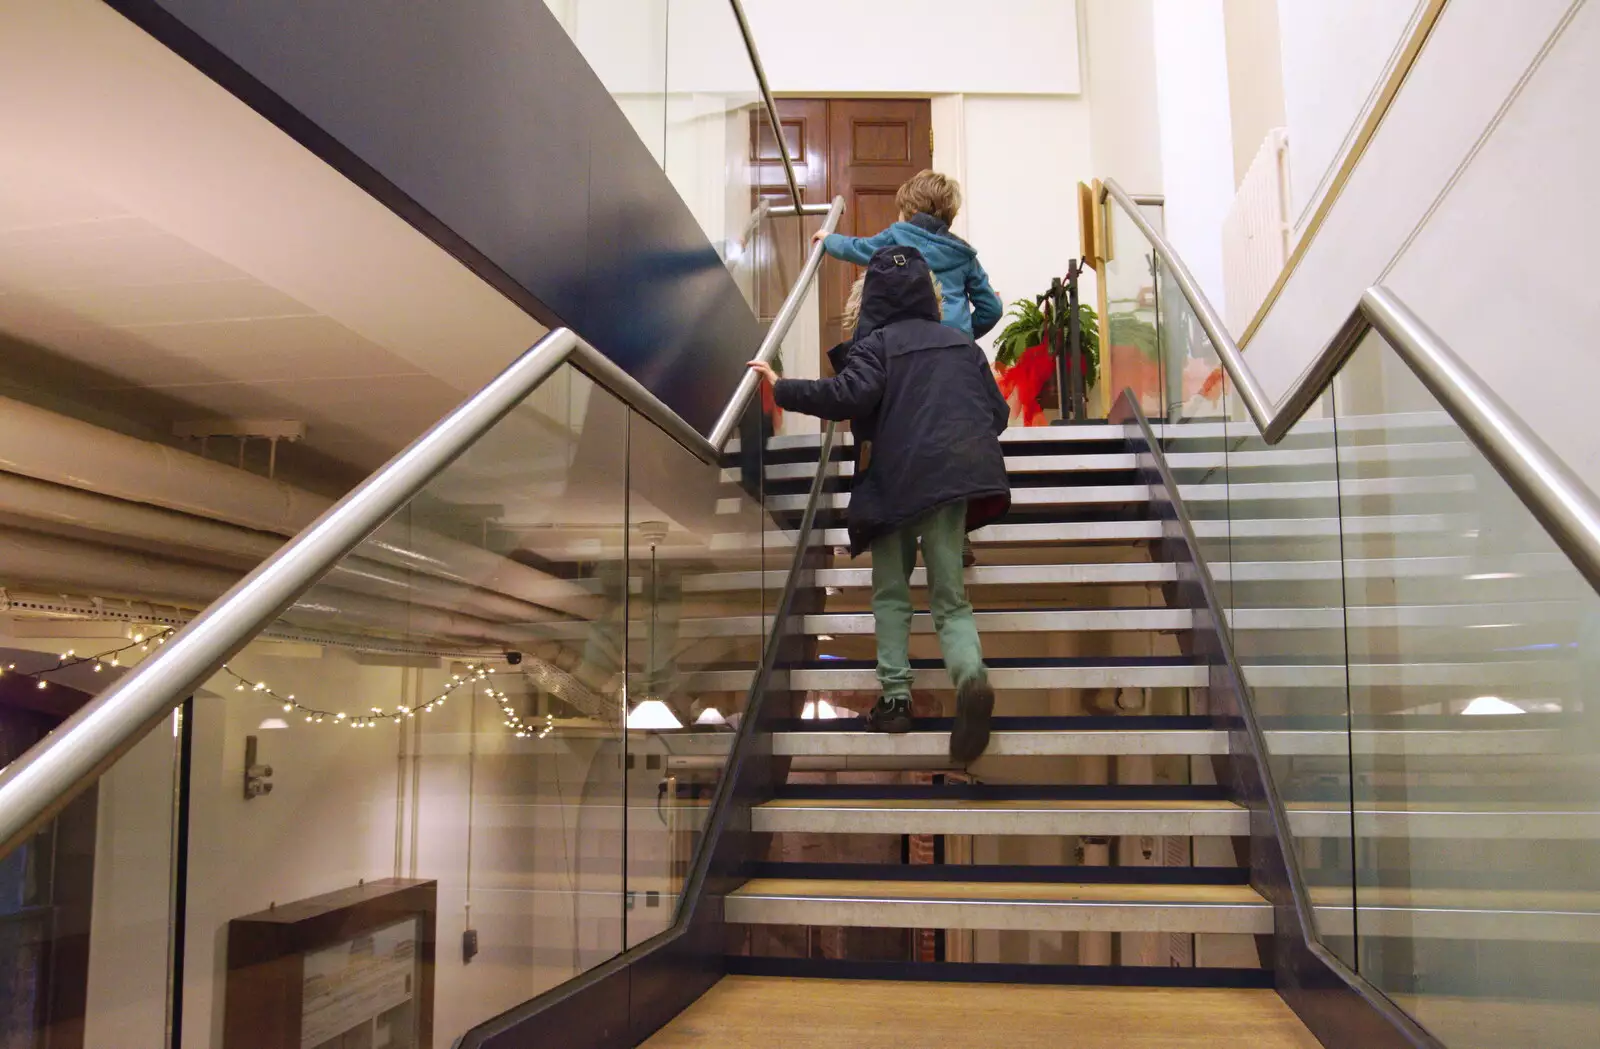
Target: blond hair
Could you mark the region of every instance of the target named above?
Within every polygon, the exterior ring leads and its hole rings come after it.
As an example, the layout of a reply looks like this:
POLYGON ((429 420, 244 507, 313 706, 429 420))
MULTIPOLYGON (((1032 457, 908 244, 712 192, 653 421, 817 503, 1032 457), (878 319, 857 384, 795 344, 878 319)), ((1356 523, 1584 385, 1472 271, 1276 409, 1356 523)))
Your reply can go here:
MULTIPOLYGON (((842 316, 843 333, 847 339, 852 339, 859 322, 865 279, 864 273, 853 283, 847 296, 842 316)), ((936 303, 942 315, 943 309, 943 291, 937 276, 930 271, 930 278, 936 303)))
POLYGON ((919 172, 899 187, 896 196, 896 204, 902 214, 909 217, 921 212, 935 216, 947 224, 953 223, 962 203, 962 195, 959 183, 953 178, 930 169, 919 172))

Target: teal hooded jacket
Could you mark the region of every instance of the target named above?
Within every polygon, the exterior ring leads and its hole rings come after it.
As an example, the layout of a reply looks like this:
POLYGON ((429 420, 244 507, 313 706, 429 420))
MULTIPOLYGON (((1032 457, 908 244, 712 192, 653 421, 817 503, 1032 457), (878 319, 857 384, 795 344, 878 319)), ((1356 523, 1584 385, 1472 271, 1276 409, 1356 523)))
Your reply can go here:
POLYGON ((977 257, 976 249, 949 231, 948 224, 934 216, 919 212, 908 222, 897 222, 875 236, 863 238, 832 234, 823 241, 824 251, 833 258, 865 266, 877 250, 889 246, 905 246, 917 248, 938 279, 942 294, 942 322, 973 337, 981 337, 995 327, 1005 311, 977 257))

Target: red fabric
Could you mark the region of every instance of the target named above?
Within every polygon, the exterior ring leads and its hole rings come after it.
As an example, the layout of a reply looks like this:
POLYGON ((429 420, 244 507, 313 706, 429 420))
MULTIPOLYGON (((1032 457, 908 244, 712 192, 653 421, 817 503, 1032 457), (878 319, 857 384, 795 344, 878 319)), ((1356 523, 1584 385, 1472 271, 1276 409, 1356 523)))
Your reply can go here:
POLYGON ((760 383, 762 410, 771 419, 771 423, 774 433, 781 427, 782 411, 776 404, 773 384, 762 378, 760 383))
MULTIPOLYGON (((1012 366, 995 366, 996 380, 1003 396, 1014 405, 1014 413, 1019 410, 1025 426, 1044 425, 1043 410, 1038 401, 1039 396, 1054 374, 1055 362, 1044 343, 1026 348, 1012 366)), ((1088 360, 1086 355, 1079 359, 1079 371, 1087 375, 1088 360)))

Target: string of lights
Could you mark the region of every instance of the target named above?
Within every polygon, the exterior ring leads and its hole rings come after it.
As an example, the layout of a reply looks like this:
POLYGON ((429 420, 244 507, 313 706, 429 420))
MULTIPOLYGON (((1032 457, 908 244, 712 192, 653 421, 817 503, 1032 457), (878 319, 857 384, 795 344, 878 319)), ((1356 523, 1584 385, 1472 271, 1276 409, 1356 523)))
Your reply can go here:
POLYGON ((122 666, 122 656, 128 652, 137 649, 146 654, 153 647, 162 645, 178 628, 169 626, 156 629, 148 633, 142 630, 136 630, 129 641, 119 646, 90 655, 79 656, 74 649, 68 649, 60 654, 55 665, 41 670, 33 671, 18 671, 15 663, 7 664, 0 674, 15 674, 34 681, 38 690, 48 689, 50 683, 46 676, 77 666, 92 665, 94 673, 101 673, 108 667, 116 668, 122 666))
MULTIPOLYGON (((506 727, 518 738, 547 737, 555 729, 553 715, 547 714, 540 725, 516 713, 508 694, 490 684, 496 668, 475 662, 452 676, 432 699, 416 708, 401 704, 389 709, 377 706, 353 714, 300 701, 295 694, 277 692, 265 682, 241 674, 226 664, 220 670, 234 681, 234 691, 250 693, 281 705, 284 712, 298 712, 308 724, 330 723, 358 728, 371 728, 382 722, 396 722, 435 711, 455 692, 466 686, 482 685, 486 694, 500 706, 506 727)), ((0 670, 0 675, 13 674, 35 681, 41 691, 49 687, 47 676, 76 666, 92 665, 94 673, 123 666, 122 657, 133 649, 145 654, 164 643, 179 627, 167 626, 148 632, 136 630, 129 641, 116 647, 81 656, 73 648, 60 653, 54 666, 35 671, 18 671, 14 662, 0 670)))
POLYGON ((480 664, 469 664, 462 673, 454 674, 432 699, 416 708, 401 703, 390 710, 374 705, 364 712, 351 713, 347 711, 324 708, 300 701, 294 694, 282 694, 271 688, 266 682, 244 676, 225 664, 221 670, 235 681, 234 691, 252 693, 280 704, 285 712, 299 712, 307 723, 330 723, 357 728, 371 728, 382 722, 397 722, 435 711, 454 693, 463 687, 479 683, 484 684, 486 693, 510 713, 509 701, 505 693, 488 684, 496 669, 480 664))

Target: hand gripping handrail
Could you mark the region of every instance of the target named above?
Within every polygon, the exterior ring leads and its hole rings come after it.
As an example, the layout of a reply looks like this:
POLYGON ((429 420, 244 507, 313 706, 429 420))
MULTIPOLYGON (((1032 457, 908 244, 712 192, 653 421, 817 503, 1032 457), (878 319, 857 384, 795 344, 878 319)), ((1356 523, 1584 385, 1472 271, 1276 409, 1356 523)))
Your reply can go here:
POLYGON ((1598 592, 1600 588, 1600 497, 1392 291, 1380 285, 1368 288, 1335 334, 1316 355, 1282 400, 1274 404, 1187 266, 1165 238, 1141 214, 1136 200, 1109 178, 1102 183, 1102 204, 1108 196, 1122 208, 1165 264, 1221 360, 1222 366, 1266 443, 1278 444, 1322 395, 1370 330, 1377 330, 1495 468, 1598 592))
MULTIPOLYGON (((549 332, 486 386, 475 393, 358 486, 199 615, 138 668, 86 704, 49 737, 0 771, 0 857, 16 847, 122 756, 157 723, 221 667, 243 643, 267 627, 303 593, 527 397, 564 363, 570 363, 710 465, 716 463, 755 390, 755 373, 745 372, 709 439, 598 350, 567 328, 549 332)), ((820 266, 821 246, 817 243, 755 356, 770 361, 793 323, 820 266)), ((822 227, 829 232, 836 228, 845 203, 837 198, 822 227)))

